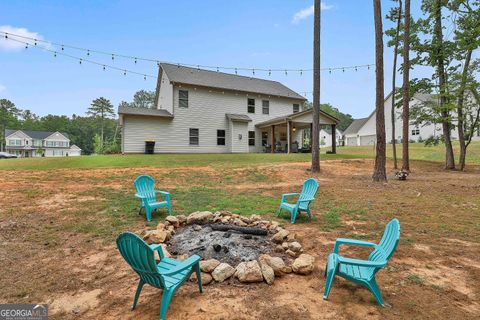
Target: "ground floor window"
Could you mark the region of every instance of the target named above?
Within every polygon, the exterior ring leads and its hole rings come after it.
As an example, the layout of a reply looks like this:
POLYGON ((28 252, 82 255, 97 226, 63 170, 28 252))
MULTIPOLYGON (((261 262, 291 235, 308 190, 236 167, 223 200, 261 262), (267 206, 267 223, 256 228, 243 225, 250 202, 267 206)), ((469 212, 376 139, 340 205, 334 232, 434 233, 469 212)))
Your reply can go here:
POLYGON ((192 145, 199 145, 199 129, 197 128, 190 128, 189 131, 189 144, 192 145))
POLYGON ((226 145, 225 144, 225 130, 217 130, 217 145, 222 146, 226 145))
POLYGON ((248 134, 249 146, 255 146, 255 131, 249 131, 248 134))
POLYGON ((417 128, 412 130, 411 129, 411 133, 412 137, 414 135, 419 135, 420 134, 420 130, 417 128))
POLYGON ((267 146, 268 144, 268 132, 262 132, 262 146, 267 146))

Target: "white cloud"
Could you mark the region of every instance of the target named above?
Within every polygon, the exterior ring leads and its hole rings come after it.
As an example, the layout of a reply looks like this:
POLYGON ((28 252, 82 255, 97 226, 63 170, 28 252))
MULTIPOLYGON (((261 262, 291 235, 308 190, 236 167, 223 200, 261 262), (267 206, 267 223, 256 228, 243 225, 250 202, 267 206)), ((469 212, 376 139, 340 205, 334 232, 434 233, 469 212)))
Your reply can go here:
MULTIPOLYGON (((35 32, 32 32, 25 28, 19 28, 7 25, 3 25, 5 26, 0 26, 0 31, 9 33, 8 37, 9 39, 5 39, 5 34, 2 33, 0 37, 0 49, 7 50, 19 50, 26 47, 24 43, 29 43, 30 45, 34 45, 34 40, 24 39, 24 38, 13 36, 16 35, 31 38, 39 40, 44 40, 43 36, 35 32), (10 39, 15 39, 23 42, 18 42, 10 39)), ((45 47, 45 44, 42 45, 45 47)))
MULTIPOLYGON (((313 15, 314 13, 314 5, 313 5, 309 7, 301 10, 295 13, 292 20, 292 23, 295 24, 299 23, 302 20, 307 18, 308 17, 313 15)), ((331 9, 332 7, 333 9, 333 5, 328 5, 323 2, 321 2, 321 9, 322 11, 331 9)))

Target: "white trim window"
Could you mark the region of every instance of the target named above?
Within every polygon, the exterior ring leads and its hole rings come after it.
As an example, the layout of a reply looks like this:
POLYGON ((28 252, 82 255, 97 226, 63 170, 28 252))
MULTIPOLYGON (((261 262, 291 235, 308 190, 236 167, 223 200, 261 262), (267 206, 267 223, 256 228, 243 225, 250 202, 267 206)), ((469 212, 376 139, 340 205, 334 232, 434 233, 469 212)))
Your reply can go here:
POLYGON ((269 100, 262 100, 262 113, 266 115, 270 114, 269 113, 269 100))
POLYGON ((224 130, 218 129, 217 132, 217 145, 220 146, 225 146, 226 142, 226 131, 224 130))
POLYGON ((255 113, 255 99, 251 98, 248 98, 247 101, 247 112, 250 113, 255 113))
POLYGON ((255 146, 255 131, 248 131, 248 142, 249 146, 255 146))
POLYGON ((413 129, 411 130, 411 134, 412 136, 417 135, 421 134, 420 133, 420 129, 418 128, 413 129))
POLYGON ((189 92, 186 90, 179 90, 179 107, 182 108, 188 108, 188 106, 189 92))
POLYGON ((9 139, 9 146, 21 146, 22 144, 22 140, 20 139, 9 139))
POLYGON ((300 110, 300 105, 298 104, 293 104, 293 113, 298 113, 300 110))
POLYGON ((197 128, 190 128, 189 131, 189 144, 192 145, 199 145, 199 129, 197 128))

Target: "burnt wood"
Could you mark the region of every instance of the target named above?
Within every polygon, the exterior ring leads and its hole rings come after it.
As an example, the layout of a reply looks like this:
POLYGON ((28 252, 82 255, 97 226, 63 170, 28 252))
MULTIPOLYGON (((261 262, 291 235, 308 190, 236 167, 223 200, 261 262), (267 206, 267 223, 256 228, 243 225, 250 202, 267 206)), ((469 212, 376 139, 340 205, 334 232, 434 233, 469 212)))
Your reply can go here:
POLYGON ((213 224, 215 225, 211 225, 212 230, 219 231, 234 231, 239 232, 243 234, 249 234, 253 235, 266 236, 268 233, 268 231, 264 229, 260 228, 248 227, 244 227, 232 225, 218 224, 213 224))

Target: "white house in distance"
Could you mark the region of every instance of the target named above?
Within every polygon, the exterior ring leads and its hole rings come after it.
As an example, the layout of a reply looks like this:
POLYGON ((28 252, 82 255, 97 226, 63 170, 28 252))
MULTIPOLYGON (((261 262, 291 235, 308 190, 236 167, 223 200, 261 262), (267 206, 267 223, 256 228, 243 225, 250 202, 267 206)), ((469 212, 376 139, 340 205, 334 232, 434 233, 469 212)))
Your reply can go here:
POLYGON ((18 130, 5 129, 6 151, 9 153, 14 154, 20 157, 50 157, 73 156, 81 156, 81 149, 75 145, 70 145, 70 140, 66 133, 54 132, 18 130))
MULTIPOLYGON (((332 135, 332 131, 330 126, 325 126, 320 128, 319 137, 320 148, 321 147, 331 147, 333 139, 332 135)), ((341 146, 343 143, 343 132, 338 129, 336 129, 336 135, 335 139, 336 143, 337 146, 341 146)))
MULTIPOLYGON (((376 140, 376 114, 374 110, 369 117, 354 120, 344 132, 345 145, 350 146, 362 146, 375 144, 376 140)), ((441 124, 433 124, 417 125, 409 124, 409 135, 408 139, 414 141, 425 140, 431 137, 439 136, 443 134, 441 124)), ((386 98, 384 103, 385 109, 385 123, 386 139, 388 143, 392 143, 392 125, 391 120, 392 100, 393 98, 391 92, 386 98)), ((396 115, 395 126, 395 136, 398 143, 402 140, 402 128, 403 124, 402 117, 402 109, 400 108, 394 111, 396 115)), ((416 93, 410 102, 410 108, 419 103, 424 103, 429 101, 436 102, 436 96, 430 94, 416 93)), ((452 130, 451 135, 452 139, 458 139, 458 134, 456 130, 452 130)), ((480 131, 477 129, 477 136, 472 139, 476 140, 480 140, 480 131)))
MULTIPOLYGON (((279 82, 255 78, 162 63, 159 68, 159 73, 156 94, 155 109, 119 107, 118 111, 122 134, 122 153, 149 153, 149 146, 154 153, 237 153, 260 152, 295 152, 308 147, 303 145, 303 130, 312 126, 312 110, 303 110, 305 98, 279 82)), ((339 120, 324 112, 320 112, 320 124, 335 127, 339 120)))

